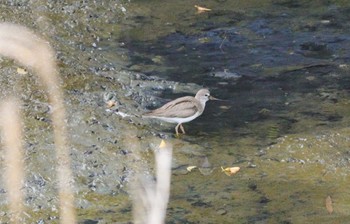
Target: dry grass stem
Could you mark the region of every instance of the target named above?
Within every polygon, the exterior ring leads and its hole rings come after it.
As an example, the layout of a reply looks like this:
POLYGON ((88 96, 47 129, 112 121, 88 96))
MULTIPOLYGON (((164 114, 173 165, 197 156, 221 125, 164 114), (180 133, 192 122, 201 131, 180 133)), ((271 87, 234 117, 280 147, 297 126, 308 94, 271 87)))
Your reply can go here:
POLYGON ((1 131, 4 144, 5 152, 5 167, 4 180, 6 188, 7 196, 9 203, 9 208, 10 220, 14 223, 24 223, 23 216, 23 194, 21 190, 23 186, 24 178, 24 167, 22 147, 22 140, 21 125, 18 102, 14 99, 9 99, 9 100, 1 104, 0 110, 1 118, 1 131))
POLYGON ((161 224, 165 222, 166 212, 170 192, 171 170, 172 150, 172 146, 168 143, 167 145, 163 140, 159 147, 159 149, 155 151, 156 172, 156 183, 150 180, 147 181, 139 179, 136 188, 136 194, 134 200, 134 215, 135 223, 150 224, 161 224))
POLYGON ((63 100, 63 94, 60 86, 58 74, 55 62, 55 55, 49 44, 40 38, 28 29, 22 26, 6 23, 0 23, 0 54, 10 58, 14 59, 19 63, 33 70, 38 75, 40 80, 48 91, 49 99, 53 107, 52 116, 54 131, 54 137, 56 148, 58 165, 57 170, 58 174, 60 205, 60 222, 65 224, 76 223, 74 205, 74 197, 72 191, 72 175, 70 165, 69 151, 67 146, 66 133, 65 110, 63 100))

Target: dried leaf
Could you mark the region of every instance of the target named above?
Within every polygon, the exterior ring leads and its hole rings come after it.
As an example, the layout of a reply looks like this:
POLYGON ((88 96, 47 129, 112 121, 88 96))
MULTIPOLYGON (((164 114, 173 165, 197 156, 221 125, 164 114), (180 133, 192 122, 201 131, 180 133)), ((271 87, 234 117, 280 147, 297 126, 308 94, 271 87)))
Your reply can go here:
POLYGON ((107 101, 106 105, 107 103, 107 108, 111 108, 116 105, 116 101, 112 100, 111 100, 107 101))
POLYGON ((232 176, 236 174, 240 169, 240 167, 229 167, 225 168, 221 167, 222 171, 223 172, 228 176, 232 176))
POLYGON ((159 146, 160 149, 164 149, 166 146, 166 144, 164 140, 161 140, 161 142, 159 146))
POLYGON ((197 5, 193 6, 196 8, 198 13, 201 13, 211 11, 211 9, 203 7, 197 5))
POLYGON ((333 212, 333 202, 331 197, 329 196, 327 196, 325 203, 326 204, 326 208, 329 214, 332 214, 333 212))
POLYGON ((17 73, 21 75, 26 75, 28 72, 26 69, 20 68, 18 66, 17 71, 17 73))
POLYGON ((189 166, 186 168, 188 172, 190 172, 194 169, 198 167, 196 166, 189 166))

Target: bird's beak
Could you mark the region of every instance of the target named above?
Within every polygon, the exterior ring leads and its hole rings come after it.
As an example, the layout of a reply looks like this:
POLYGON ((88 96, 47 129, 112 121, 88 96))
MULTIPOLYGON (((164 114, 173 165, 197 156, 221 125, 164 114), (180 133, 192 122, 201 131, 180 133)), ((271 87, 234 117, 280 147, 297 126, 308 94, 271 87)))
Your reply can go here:
POLYGON ((212 96, 209 96, 209 99, 212 100, 216 100, 223 101, 220 99, 216 98, 212 96))

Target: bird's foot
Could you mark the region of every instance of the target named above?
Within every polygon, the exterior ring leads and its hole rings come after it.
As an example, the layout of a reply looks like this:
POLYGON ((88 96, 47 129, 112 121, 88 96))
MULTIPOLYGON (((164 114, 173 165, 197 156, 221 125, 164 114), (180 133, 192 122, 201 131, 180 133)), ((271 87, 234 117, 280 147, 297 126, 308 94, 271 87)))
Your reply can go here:
POLYGON ((185 134, 183 133, 175 133, 175 135, 174 133, 175 137, 179 139, 180 138, 185 134))

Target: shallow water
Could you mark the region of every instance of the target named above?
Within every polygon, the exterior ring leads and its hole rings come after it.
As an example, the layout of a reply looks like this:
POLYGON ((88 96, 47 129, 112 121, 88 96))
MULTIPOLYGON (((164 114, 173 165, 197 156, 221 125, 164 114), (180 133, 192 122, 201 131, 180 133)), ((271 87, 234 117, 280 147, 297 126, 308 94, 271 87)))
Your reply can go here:
MULTIPOLYGON (((201 5, 213 11, 198 14, 194 6, 196 1, 153 1, 124 1, 116 5, 114 1, 65 3, 51 2, 38 9, 32 2, 1 6, 1 19, 25 24, 50 39, 56 50, 65 90, 72 150, 73 171, 75 176, 78 219, 80 223, 126 223, 132 221, 131 202, 128 192, 129 180, 138 172, 152 177, 153 149, 163 137, 174 145, 171 196, 167 216, 167 223, 344 223, 349 219, 349 133, 350 96, 348 92, 349 82, 349 16, 350 4, 344 1, 202 1, 201 5), (115 96, 120 104, 119 111, 129 114, 138 114, 177 97, 194 94, 202 86, 209 87, 213 96, 226 100, 208 102, 204 114, 190 123, 184 125, 188 134, 178 139, 173 136, 174 125, 131 117, 122 118, 104 106, 103 96, 107 93, 115 96), (220 167, 240 166, 241 170, 234 176, 225 176, 220 167), (326 207, 326 196, 332 196, 334 212, 330 215, 326 207), (192 165, 199 167, 189 173, 185 168, 192 165)), ((55 161, 47 111, 47 98, 43 97, 32 78, 12 78, 17 65, 11 61, 2 60, 2 96, 24 89, 22 96, 26 113, 26 161, 28 165, 26 185, 26 204, 34 209, 33 214, 28 212, 32 222, 58 223, 54 168, 55 161)), ((4 192, 0 184, 1 207, 6 205, 4 192)), ((0 214, 1 222, 7 222, 6 211, 0 214)))
MULTIPOLYGON (((348 185, 348 127, 349 122, 348 65, 350 37, 346 20, 350 5, 345 2, 298 1, 246 1, 240 5, 241 1, 208 1, 200 4, 213 10, 199 15, 191 2, 168 3, 166 7, 154 7, 159 1, 151 1, 146 4, 134 2, 144 14, 137 17, 136 25, 122 38, 131 54, 130 70, 143 72, 148 75, 185 83, 192 82, 209 88, 214 96, 228 101, 208 103, 205 113, 198 119, 185 126, 189 134, 181 139, 197 146, 193 152, 174 146, 176 160, 188 161, 184 164, 200 166, 207 158, 213 169, 203 174, 198 169, 184 175, 177 168, 174 172, 168 218, 168 223, 314 223, 345 222, 349 217, 347 212, 348 190, 344 186, 348 185), (221 172, 220 166, 241 166, 241 170, 236 176, 228 177, 221 172), (334 213, 329 215, 324 202, 329 194, 334 202, 334 213), (183 153, 187 159, 182 159, 183 153)), ((160 95, 166 99, 172 99, 178 96, 169 89, 160 95)), ((187 94, 195 94, 194 90, 187 94)))

